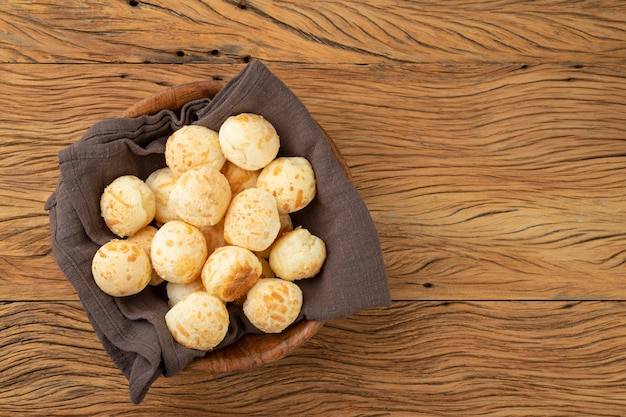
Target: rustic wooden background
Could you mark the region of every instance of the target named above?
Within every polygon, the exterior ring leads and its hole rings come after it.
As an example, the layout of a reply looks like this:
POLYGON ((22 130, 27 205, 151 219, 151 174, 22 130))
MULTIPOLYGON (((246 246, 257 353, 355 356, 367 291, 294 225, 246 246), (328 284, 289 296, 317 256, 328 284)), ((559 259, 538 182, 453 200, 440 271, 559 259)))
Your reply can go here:
POLYGON ((499 416, 522 415, 626 415, 626 3, 620 0, 464 1, 214 1, 210 0, 90 1, 0 0, 0 407, 1 415, 379 415, 499 416), (169 86, 205 79, 229 79, 253 59, 262 59, 301 99, 340 148, 379 230, 393 301, 391 308, 373 309, 329 322, 293 355, 265 367, 237 374, 209 375, 193 369, 155 383, 141 406, 131 405, 126 381, 104 352, 74 292, 57 267, 50 250, 48 217, 42 206, 55 187, 58 174, 57 152, 80 138, 95 121, 117 116, 133 103, 169 86))

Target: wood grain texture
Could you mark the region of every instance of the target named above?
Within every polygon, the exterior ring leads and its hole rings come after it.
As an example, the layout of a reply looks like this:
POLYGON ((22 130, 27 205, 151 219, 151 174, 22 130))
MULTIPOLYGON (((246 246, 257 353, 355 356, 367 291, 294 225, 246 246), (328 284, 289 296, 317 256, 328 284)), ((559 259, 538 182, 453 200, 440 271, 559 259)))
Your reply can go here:
MULTIPOLYGON (((626 72, 623 66, 601 65, 483 65, 320 66, 272 65, 271 69, 293 89, 336 143, 351 168, 354 180, 378 227, 394 299, 472 299, 626 299, 626 289, 622 284, 626 242, 626 143, 624 139, 626 102, 626 72)), ((3 299, 72 299, 72 290, 64 281, 50 253, 48 221, 42 205, 54 188, 58 174, 56 153, 78 139, 89 126, 99 120, 116 116, 136 101, 170 85, 206 79, 232 77, 243 65, 132 66, 121 68, 96 64, 43 66, 11 65, 0 67, 8 117, 0 121, 0 129, 12 134, 3 144, 4 157, 0 162, 0 225, 0 261, 5 269, 3 299), (35 113, 31 109, 42 91, 55 91, 35 113), (49 289, 43 292, 32 282, 40 282, 49 289), (97 90, 99 100, 90 99, 97 90), (25 97, 13 103, 14 96, 25 97)))
POLYGON ((0 62, 17 63, 99 62, 156 63, 240 62, 253 58, 276 62, 331 63, 466 62, 539 62, 570 61, 618 62, 626 57, 623 40, 626 33, 626 5, 620 1, 572 1, 548 0, 533 2, 493 0, 432 2, 424 1, 371 0, 359 2, 341 1, 198 1, 174 2, 165 0, 149 1, 49 1, 9 2, 0 12, 0 21, 5 29, 0 34, 0 62))
POLYGON ((0 273, 0 415, 114 416, 193 415, 455 416, 575 415, 619 416, 626 410, 626 290, 624 286, 626 251, 626 2, 614 0, 365 1, 149 0, 86 1, 8 0, 0 5, 0 273), (175 377, 157 379, 141 406, 130 404, 127 381, 103 350, 73 290, 56 265, 50 249, 48 221, 43 205, 57 183, 57 152, 76 141, 95 121, 118 116, 130 105, 166 87, 206 79, 227 81, 252 59, 261 59, 300 97, 342 152, 378 229, 394 302, 391 308, 369 310, 329 322, 294 354, 264 367, 235 374, 211 374, 190 368, 175 377))
MULTIPOLYGON (((0 83, 4 92, 0 96, 0 104, 6 116, 0 119, 0 130, 3 134, 2 143, 3 156, 0 162, 0 268, 0 281, 5 287, 0 296, 2 300, 22 300, 41 299, 56 300, 77 299, 75 294, 56 265, 50 247, 49 220, 43 207, 46 200, 54 190, 58 179, 58 152, 78 140, 91 125, 105 118, 117 117, 133 103, 181 79, 190 80, 194 77, 206 77, 199 70, 188 76, 181 67, 176 75, 164 68, 158 68, 152 78, 144 76, 145 70, 134 66, 128 75, 124 68, 91 66, 55 66, 10 65, 0 67, 0 83)), ((241 68, 226 65, 219 74, 232 74, 241 68)))
POLYGON ((447 303, 425 302, 395 303, 390 309, 375 309, 328 322, 312 339, 291 355, 266 367, 235 374, 209 374, 189 369, 174 377, 157 381, 141 406, 128 407, 126 380, 108 360, 77 302, 41 303, 24 302, 0 304, 0 332, 3 354, 0 359, 0 414, 93 415, 244 415, 253 416, 276 415, 287 409, 290 415, 354 416, 407 415, 467 416, 472 415, 506 416, 511 415, 620 415, 626 407, 626 357, 622 351, 626 340, 622 325, 626 320, 626 304, 622 302, 517 302, 447 303))

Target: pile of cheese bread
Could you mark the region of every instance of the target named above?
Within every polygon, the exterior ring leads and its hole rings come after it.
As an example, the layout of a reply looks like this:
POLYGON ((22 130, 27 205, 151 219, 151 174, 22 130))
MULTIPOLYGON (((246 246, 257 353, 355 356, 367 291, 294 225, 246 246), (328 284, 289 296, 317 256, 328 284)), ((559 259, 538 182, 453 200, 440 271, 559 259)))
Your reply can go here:
POLYGON ((105 188, 100 201, 101 214, 108 228, 118 237, 99 247, 92 261, 92 273, 98 287, 110 296, 121 297, 137 294, 150 285, 166 285, 169 309, 164 319, 175 341, 189 348, 208 350, 217 346, 226 336, 229 325, 228 302, 240 305, 249 322, 265 333, 280 333, 298 318, 303 303, 302 292, 294 281, 315 277, 326 260, 326 247, 322 240, 305 229, 292 224, 290 214, 307 206, 316 197, 316 178, 310 162, 304 156, 277 157, 281 140, 270 122, 258 114, 242 113, 228 118, 217 131, 198 125, 185 125, 167 139, 165 151, 166 167, 156 170, 144 181, 133 175, 119 176, 105 188))

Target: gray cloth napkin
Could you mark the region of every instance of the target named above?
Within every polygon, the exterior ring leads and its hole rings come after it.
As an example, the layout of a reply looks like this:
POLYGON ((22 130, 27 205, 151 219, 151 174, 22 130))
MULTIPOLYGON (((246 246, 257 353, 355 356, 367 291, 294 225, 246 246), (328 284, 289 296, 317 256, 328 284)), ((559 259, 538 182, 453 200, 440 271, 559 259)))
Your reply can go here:
MULTIPOLYGON (((377 233, 366 206, 336 160, 321 130, 299 99, 258 60, 249 64, 212 99, 197 100, 186 104, 178 114, 168 110, 145 116, 104 120, 91 127, 80 140, 59 153, 60 175, 57 188, 44 205, 50 216, 53 253, 61 269, 74 287, 95 330, 108 354, 128 379, 131 399, 136 405, 143 400, 151 384, 161 375, 172 376, 179 373, 192 359, 203 356, 206 352, 185 348, 174 341, 165 325, 164 316, 168 309, 162 287, 149 287, 138 295, 121 298, 109 297, 96 286, 91 273, 91 261, 98 247, 114 237, 100 216, 99 200, 105 186, 119 176, 131 174, 145 180, 152 171, 165 166, 164 154, 165 142, 171 133, 187 124, 200 124, 217 131, 228 116, 244 112, 261 114, 274 125, 281 139, 280 156, 304 156, 310 160, 316 174, 318 193, 312 204, 292 215, 294 225, 301 225, 326 241, 328 257, 318 277, 297 282, 303 290, 304 302, 300 319, 325 320, 347 316, 358 310, 391 304, 388 285, 377 233)), ((234 343, 246 333, 260 333, 246 319, 240 308, 230 306, 231 325, 225 339, 216 349, 234 343)))

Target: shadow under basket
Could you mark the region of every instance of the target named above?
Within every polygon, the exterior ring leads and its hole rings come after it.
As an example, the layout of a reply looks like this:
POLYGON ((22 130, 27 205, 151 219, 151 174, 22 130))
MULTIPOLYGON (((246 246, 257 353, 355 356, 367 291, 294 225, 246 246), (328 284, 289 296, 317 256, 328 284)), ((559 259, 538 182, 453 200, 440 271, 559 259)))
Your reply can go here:
MULTIPOLYGON (((195 359, 189 364, 187 368, 211 372, 231 372, 247 370, 275 361, 289 354, 313 336, 323 326, 323 321, 303 319, 299 322, 295 323, 279 334, 249 334, 244 336, 234 344, 207 353, 204 357, 195 359)), ((136 103, 123 113, 122 117, 137 117, 143 115, 153 114, 165 109, 179 111, 185 103, 204 98, 212 98, 224 87, 225 82, 213 81, 184 84, 166 89, 136 103)), ((324 133, 328 143, 348 178, 352 179, 347 165, 331 139, 324 133)))

